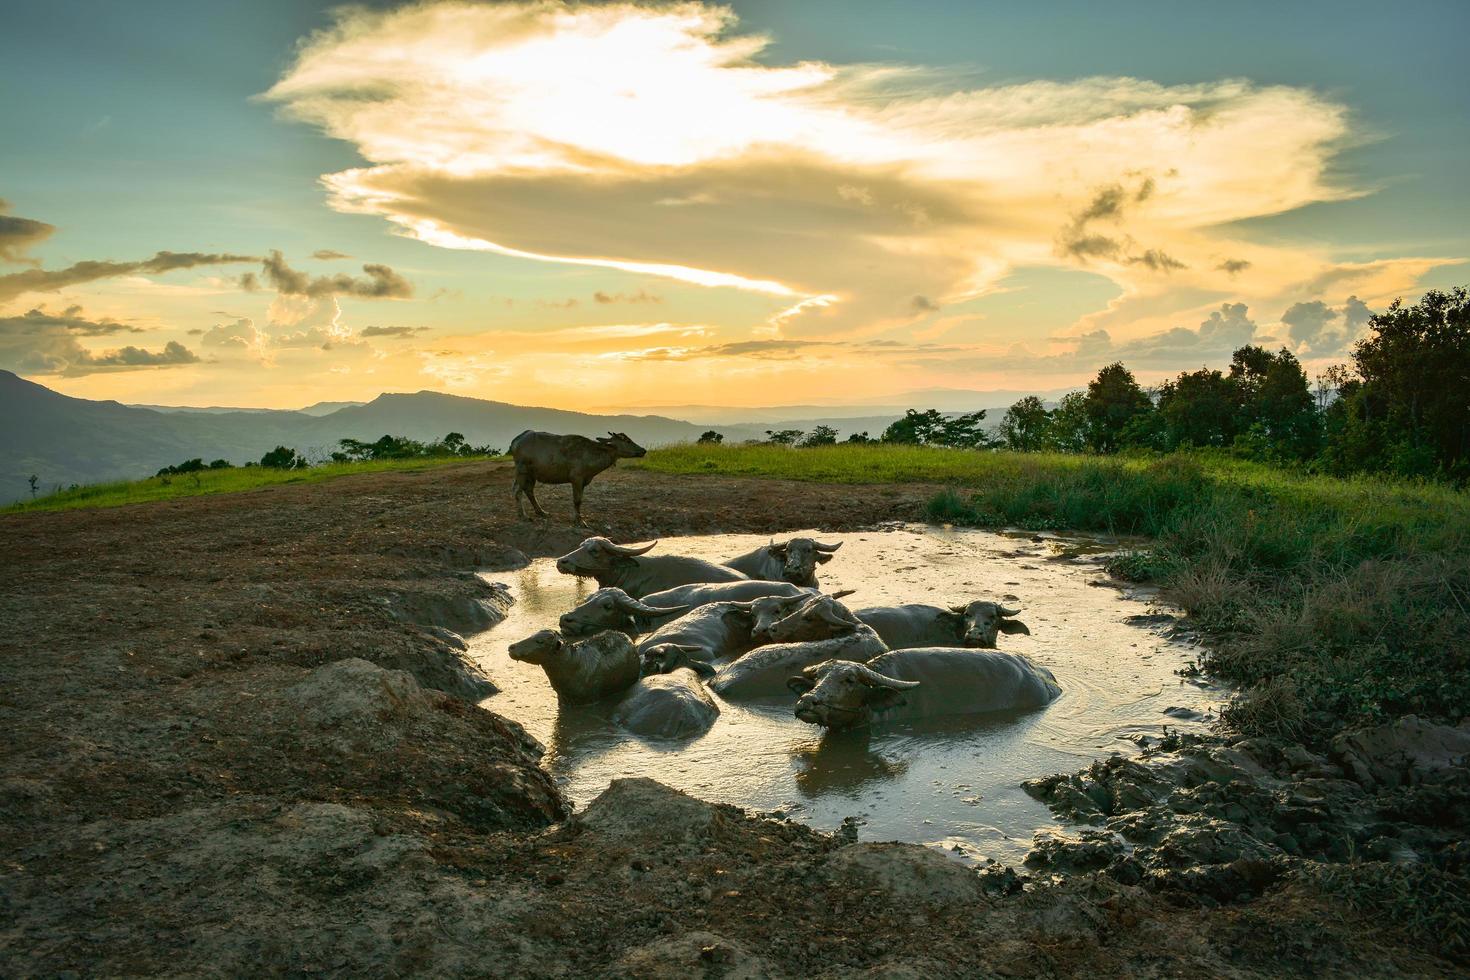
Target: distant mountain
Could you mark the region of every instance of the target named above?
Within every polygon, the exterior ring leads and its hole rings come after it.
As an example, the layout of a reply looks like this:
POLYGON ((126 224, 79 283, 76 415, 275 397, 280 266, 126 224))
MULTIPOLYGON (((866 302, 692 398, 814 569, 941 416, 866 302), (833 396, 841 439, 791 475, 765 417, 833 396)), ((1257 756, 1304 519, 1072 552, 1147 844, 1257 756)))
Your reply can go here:
POLYGON ((6 371, 0 374, 0 504, 28 495, 27 478, 36 474, 41 492, 68 485, 147 477, 162 467, 195 457, 209 461, 221 457, 237 464, 256 459, 279 444, 289 446, 323 459, 342 438, 374 439, 388 433, 427 441, 457 430, 474 444, 504 448, 515 435, 528 428, 595 436, 609 430, 624 432, 640 443, 653 446, 696 439, 706 427, 655 415, 602 415, 520 406, 424 391, 413 394, 384 394, 366 404, 347 403, 324 414, 312 414, 330 402, 302 411, 254 410, 186 411, 140 407, 68 397, 6 371))
MULTIPOLYGON (((276 409, 232 407, 221 407, 169 406, 146 404, 130 404, 126 407, 142 408, 165 413, 192 413, 215 414, 240 413, 266 413, 280 411, 276 409)), ((293 411, 312 416, 323 416, 337 411, 345 407, 359 406, 365 403, 350 401, 324 401, 293 411)))
POLYGON ((1026 395, 1039 394, 1045 399, 1057 398, 1071 388, 1041 393, 1031 391, 947 389, 916 390, 837 403, 750 407, 717 406, 693 404, 639 406, 622 409, 626 411, 654 411, 700 424, 735 425, 782 422, 831 423, 834 419, 845 420, 901 417, 905 410, 936 408, 948 413, 969 412, 985 409, 988 414, 987 422, 999 419, 1010 405, 1026 395))

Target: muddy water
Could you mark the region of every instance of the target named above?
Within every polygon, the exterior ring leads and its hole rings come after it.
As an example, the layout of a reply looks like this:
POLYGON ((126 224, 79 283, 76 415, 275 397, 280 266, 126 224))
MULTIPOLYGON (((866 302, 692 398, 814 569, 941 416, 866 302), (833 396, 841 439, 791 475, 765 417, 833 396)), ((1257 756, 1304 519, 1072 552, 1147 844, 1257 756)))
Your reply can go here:
MULTIPOLYGON (((561 709, 540 668, 509 660, 506 645, 548 625, 596 588, 595 583, 558 574, 548 559, 520 571, 485 576, 510 586, 517 602, 506 622, 472 640, 470 651, 503 690, 483 704, 520 722, 548 748, 544 762, 576 806, 584 805, 618 776, 648 776, 705 799, 784 814, 827 830, 854 816, 863 839, 898 840, 935 845, 962 859, 1018 862, 1038 828, 1055 826, 1055 818, 1019 788, 1024 779, 1081 768, 1091 759, 1137 751, 1136 736, 1202 728, 1212 717, 1224 692, 1176 675, 1199 651, 1169 637, 1150 595, 1108 585, 1101 557, 1127 543, 1098 536, 1004 534, 914 526, 840 535, 807 532, 821 539, 841 538, 845 547, 819 572, 823 590, 856 589, 851 608, 912 602, 946 605, 976 598, 1010 598, 1033 633, 1000 637, 1001 649, 1024 654, 1053 671, 1064 694, 1047 708, 1017 715, 979 716, 826 735, 792 716, 793 698, 721 706, 722 714, 709 733, 690 741, 651 741, 629 735, 607 721, 612 705, 561 709)), ((763 536, 723 535, 664 539, 655 552, 725 560, 766 542, 763 536)))

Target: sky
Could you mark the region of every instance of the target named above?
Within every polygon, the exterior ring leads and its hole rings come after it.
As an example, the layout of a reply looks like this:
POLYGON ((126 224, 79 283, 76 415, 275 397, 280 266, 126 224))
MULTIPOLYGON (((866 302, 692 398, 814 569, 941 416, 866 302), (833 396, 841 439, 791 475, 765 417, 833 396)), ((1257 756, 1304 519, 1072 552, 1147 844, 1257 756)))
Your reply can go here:
POLYGON ((1345 360, 1375 311, 1470 279, 1470 70, 1463 56, 1470 3, 1447 2, 990 2, 370 3, 53 0, 7 7, 0 58, 0 367, 71 395, 136 403, 288 408, 418 389, 562 408, 876 403, 931 389, 1061 391, 1120 359, 1146 384, 1228 359, 1244 343, 1290 348, 1312 372, 1345 360))

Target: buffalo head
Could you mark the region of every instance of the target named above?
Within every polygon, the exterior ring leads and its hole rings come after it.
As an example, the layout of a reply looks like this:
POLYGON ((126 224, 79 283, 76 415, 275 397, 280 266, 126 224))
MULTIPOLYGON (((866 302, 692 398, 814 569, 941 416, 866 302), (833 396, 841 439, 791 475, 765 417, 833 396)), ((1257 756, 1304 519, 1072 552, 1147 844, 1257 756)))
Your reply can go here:
POLYGON ((824 564, 832 560, 834 552, 840 548, 842 543, 826 544, 810 538, 798 537, 781 544, 772 543, 767 546, 769 553, 782 563, 782 579, 798 586, 815 587, 817 583, 815 572, 817 564, 824 564))
POLYGON ((521 662, 542 665, 555 659, 565 647, 565 640, 556 630, 543 629, 523 639, 510 644, 507 651, 511 659, 521 662))
POLYGON ((809 667, 788 681, 788 688, 799 695, 794 714, 799 720, 829 728, 837 729, 857 726, 869 722, 873 711, 896 706, 903 703, 903 693, 919 686, 918 682, 894 679, 879 673, 864 665, 849 661, 830 660, 809 667))
POLYGON ((643 652, 641 676, 646 677, 658 674, 670 673, 682 667, 690 668, 700 676, 705 678, 714 676, 716 669, 702 658, 705 653, 702 647, 673 643, 656 644, 643 652))
POLYGON ((957 618, 960 635, 964 647, 992 649, 996 647, 999 633, 1014 634, 1018 633, 1030 635, 1029 629, 1022 621, 1011 619, 1021 611, 986 601, 975 601, 965 605, 950 606, 950 613, 957 618))
POLYGON ((556 567, 559 572, 586 577, 592 577, 609 572, 632 558, 646 553, 656 546, 656 541, 640 548, 618 545, 601 535, 584 539, 576 550, 557 559, 556 567))
POLYGON ((830 596, 822 595, 809 597, 804 603, 784 617, 759 627, 754 633, 757 639, 775 643, 821 640, 853 632, 863 625, 854 614, 837 600, 851 592, 842 592, 830 596))
POLYGON ((623 590, 615 587, 599 588, 572 610, 560 617, 559 624, 563 634, 569 636, 589 636, 607 629, 616 630, 635 635, 639 632, 639 625, 635 617, 639 615, 651 617, 678 615, 689 610, 693 606, 661 607, 651 606, 630 596, 623 590))
POLYGON ((614 450, 619 458, 638 458, 646 455, 646 450, 632 441, 625 433, 608 432, 608 437, 597 437, 597 442, 614 450))

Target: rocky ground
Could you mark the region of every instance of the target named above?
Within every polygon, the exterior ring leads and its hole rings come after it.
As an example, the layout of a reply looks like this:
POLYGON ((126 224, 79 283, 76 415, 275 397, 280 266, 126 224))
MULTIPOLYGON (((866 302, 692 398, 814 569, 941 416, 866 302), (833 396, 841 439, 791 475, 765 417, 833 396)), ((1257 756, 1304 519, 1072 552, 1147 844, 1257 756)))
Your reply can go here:
MULTIPOLYGON (((621 781, 575 816, 537 763, 539 749, 516 725, 473 705, 493 684, 464 658, 459 636, 498 622, 508 598, 468 573, 568 551, 583 535, 563 524, 516 521, 505 464, 476 464, 114 509, 0 517, 0 718, 6 738, 0 774, 0 975, 264 973, 671 977, 1177 975, 1461 975, 1465 965, 1469 731, 1406 721, 1341 739, 1323 756, 1280 742, 1165 744, 1144 761, 1109 760, 1029 787, 1077 827, 1065 836, 1041 836, 1025 868, 972 871, 922 847, 856 841, 694 800, 644 780, 621 781)), ((666 534, 856 528, 917 517, 934 487, 833 486, 620 472, 590 489, 587 509, 598 530, 625 542, 666 534)), ((542 500, 557 515, 568 506, 556 488, 542 500)))

